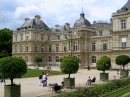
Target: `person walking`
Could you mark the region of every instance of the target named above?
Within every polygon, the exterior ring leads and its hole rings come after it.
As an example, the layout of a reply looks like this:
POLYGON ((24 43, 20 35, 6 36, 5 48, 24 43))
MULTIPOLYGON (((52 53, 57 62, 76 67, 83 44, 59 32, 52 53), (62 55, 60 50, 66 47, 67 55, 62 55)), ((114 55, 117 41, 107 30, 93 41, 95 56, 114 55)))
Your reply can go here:
POLYGON ((41 86, 42 82, 43 71, 39 76, 39 86, 41 86))
POLYGON ((47 86, 47 79, 46 72, 42 77, 43 87, 47 86))

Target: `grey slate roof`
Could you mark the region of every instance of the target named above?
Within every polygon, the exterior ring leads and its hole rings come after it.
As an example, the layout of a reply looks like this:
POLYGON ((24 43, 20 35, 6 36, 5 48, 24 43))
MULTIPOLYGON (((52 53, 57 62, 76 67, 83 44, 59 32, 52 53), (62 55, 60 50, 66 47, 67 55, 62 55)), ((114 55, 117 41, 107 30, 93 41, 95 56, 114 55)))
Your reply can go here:
POLYGON ((99 20, 100 21, 94 21, 96 22, 92 24, 92 27, 97 27, 106 25, 110 25, 109 24, 107 21, 103 21, 99 20))
POLYGON ((86 19, 85 18, 84 16, 86 15, 82 12, 80 15, 80 19, 76 20, 75 24, 74 22, 74 27, 78 27, 83 25, 90 26, 91 26, 90 22, 86 19))
POLYGON ((42 29, 49 31, 51 31, 49 27, 41 20, 40 19, 40 24, 36 24, 35 19, 27 19, 24 23, 20 28, 17 28, 17 30, 24 29, 25 27, 25 29, 29 28, 42 29))
POLYGON ((130 0, 126 1, 128 2, 120 9, 116 11, 120 13, 121 12, 125 12, 130 10, 130 0))

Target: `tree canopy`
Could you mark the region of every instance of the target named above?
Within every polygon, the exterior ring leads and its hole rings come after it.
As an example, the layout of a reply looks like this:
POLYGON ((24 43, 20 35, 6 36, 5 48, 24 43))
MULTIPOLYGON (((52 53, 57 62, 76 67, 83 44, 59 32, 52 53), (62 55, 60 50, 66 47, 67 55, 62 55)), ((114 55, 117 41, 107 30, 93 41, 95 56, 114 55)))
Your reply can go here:
POLYGON ((9 29, 5 28, 3 29, 1 29, 0 32, 0 58, 5 57, 11 55, 12 51, 12 37, 13 31, 9 29))
POLYGON ((97 60, 96 64, 96 68, 99 70, 103 70, 101 71, 105 72, 105 70, 109 70, 111 67, 111 59, 108 57, 106 56, 105 56, 101 57, 101 58, 97 60))
POLYGON ((60 66, 61 71, 66 74, 69 74, 69 78, 70 78, 70 74, 75 73, 78 71, 79 67, 79 60, 75 58, 70 56, 68 56, 64 57, 61 61, 60 66))
POLYGON ((11 81, 11 85, 13 85, 13 79, 15 78, 19 78, 24 74, 26 73, 27 69, 27 65, 25 61, 20 57, 11 56, 9 57, 5 57, 0 59, 0 72, 4 78, 9 78, 11 81))
POLYGON ((123 66, 123 70, 126 64, 127 65, 130 61, 130 60, 129 56, 125 55, 120 55, 116 57, 115 61, 117 65, 122 65, 123 66))
POLYGON ((39 69, 40 63, 38 62, 42 62, 42 57, 36 56, 35 57, 35 62, 36 62, 39 69))

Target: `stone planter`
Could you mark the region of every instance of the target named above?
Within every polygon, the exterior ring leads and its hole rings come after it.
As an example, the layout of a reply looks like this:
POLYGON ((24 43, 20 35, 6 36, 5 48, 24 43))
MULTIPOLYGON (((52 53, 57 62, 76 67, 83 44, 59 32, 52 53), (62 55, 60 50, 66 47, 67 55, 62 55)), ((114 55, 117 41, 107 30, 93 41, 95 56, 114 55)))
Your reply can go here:
POLYGON ((123 70, 125 69, 121 70, 120 71, 120 76, 124 77, 128 77, 128 70, 123 70))
POLYGON ((9 85, 4 85, 4 97, 21 97, 21 85, 18 85, 14 84, 13 86, 9 85))
POLYGON ((64 78, 64 86, 70 88, 75 87, 75 78, 64 78))
POLYGON ((104 81, 109 80, 109 73, 100 73, 100 80, 104 81))

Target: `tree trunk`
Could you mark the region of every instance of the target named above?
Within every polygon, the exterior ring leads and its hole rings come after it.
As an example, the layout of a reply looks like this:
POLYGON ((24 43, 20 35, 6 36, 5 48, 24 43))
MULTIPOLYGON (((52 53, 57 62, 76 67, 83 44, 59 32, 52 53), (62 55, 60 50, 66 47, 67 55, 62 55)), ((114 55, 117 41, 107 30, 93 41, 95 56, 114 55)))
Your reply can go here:
POLYGON ((13 78, 10 78, 11 82, 11 87, 13 84, 13 78))
POLYGON ((70 77, 70 73, 68 77, 69 79, 70 77))
POLYGON ((125 66, 126 65, 123 65, 123 70, 125 66))

